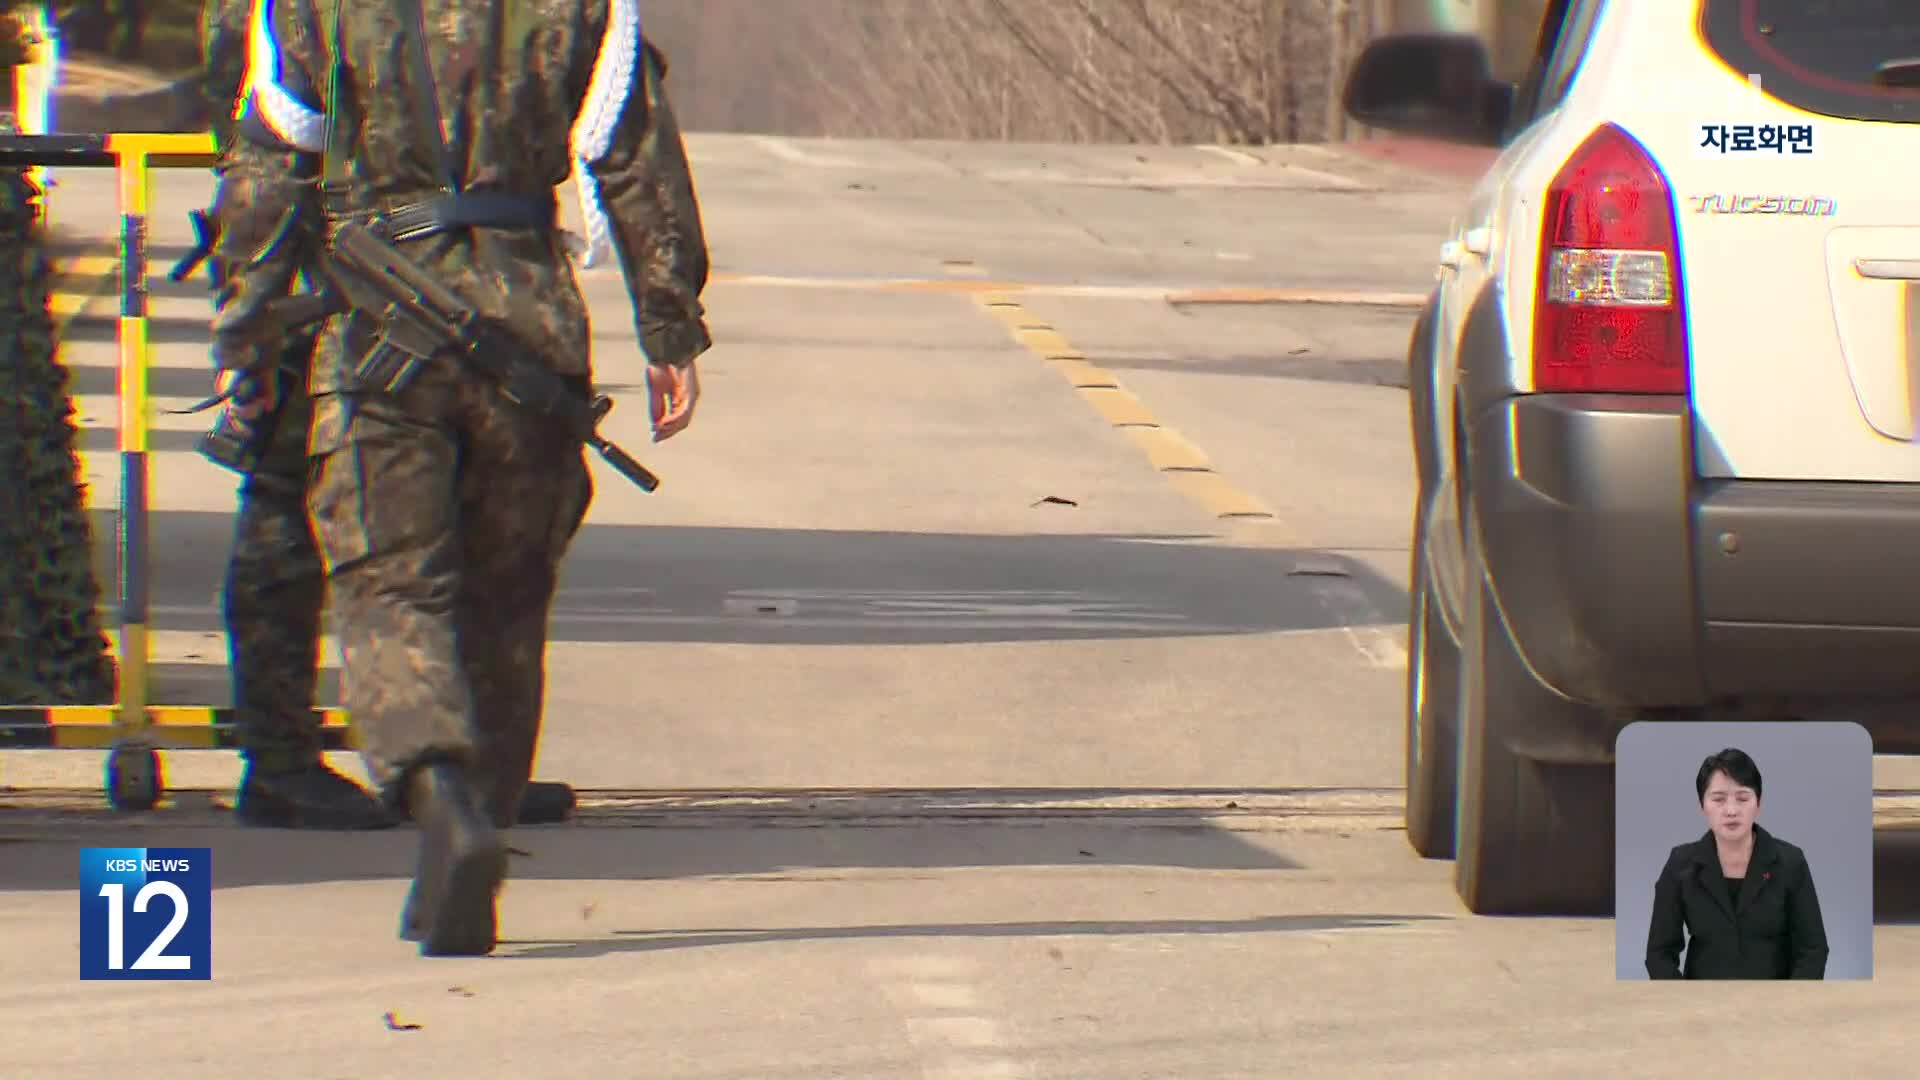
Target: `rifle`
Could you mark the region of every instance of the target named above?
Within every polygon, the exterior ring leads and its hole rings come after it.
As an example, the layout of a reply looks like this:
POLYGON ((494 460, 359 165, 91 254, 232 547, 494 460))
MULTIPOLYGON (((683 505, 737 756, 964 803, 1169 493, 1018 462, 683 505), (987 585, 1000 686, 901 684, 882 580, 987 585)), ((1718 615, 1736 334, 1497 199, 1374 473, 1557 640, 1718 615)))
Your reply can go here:
MULTIPOLYGON (((277 405, 252 417, 238 417, 231 408, 223 410, 212 429, 198 439, 197 451, 215 463, 245 475, 252 475, 266 452, 279 419, 280 409, 277 405)), ((277 366, 282 380, 296 379, 304 383, 309 349, 299 349, 300 364, 289 362, 293 332, 337 313, 331 299, 319 294, 305 293, 273 299, 267 303, 265 317, 272 327, 271 339, 281 342, 283 351, 277 366)), ((229 401, 249 401, 259 388, 258 375, 248 371, 223 393, 213 395, 187 408, 167 411, 175 415, 192 415, 229 401)), ((288 390, 282 385, 282 402, 288 390)))
POLYGON ((324 263, 326 276, 347 308, 366 315, 378 327, 373 345, 353 376, 360 387, 398 392, 427 364, 449 354, 491 381, 509 401, 560 427, 598 453, 612 467, 645 492, 654 492, 661 480, 596 429, 614 403, 605 394, 583 399, 564 379, 533 357, 532 351, 505 326, 482 315, 420 265, 364 223, 350 220, 335 225, 324 263))
MULTIPOLYGON (((206 210, 195 209, 187 212, 196 236, 195 243, 188 251, 168 272, 169 279, 176 282, 183 281, 202 263, 210 259, 218 240, 219 230, 206 210)), ((217 261, 210 263, 210 282, 217 288, 221 275, 217 261)))

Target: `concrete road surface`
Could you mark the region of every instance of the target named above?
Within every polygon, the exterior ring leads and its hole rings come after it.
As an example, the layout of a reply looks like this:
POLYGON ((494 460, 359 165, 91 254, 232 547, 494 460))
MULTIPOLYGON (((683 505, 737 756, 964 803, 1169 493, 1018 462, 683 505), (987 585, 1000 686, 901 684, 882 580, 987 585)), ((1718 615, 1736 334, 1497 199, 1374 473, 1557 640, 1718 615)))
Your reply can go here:
MULTIPOLYGON (((556 616, 541 774, 585 788, 579 824, 520 831, 497 957, 425 962, 393 937, 413 836, 244 833, 222 817, 238 763, 218 751, 169 754, 173 804, 143 818, 101 812, 97 751, 0 753, 0 1014, 9 1076, 625 1076, 687 1080, 1659 1076, 1842 1068, 1855 1077, 1908 1075, 1895 1053, 1918 988, 1920 847, 1884 799, 1874 982, 1734 992, 1615 984, 1610 920, 1469 918, 1452 895, 1449 865, 1414 858, 1400 831, 1406 534, 1411 492, 1403 385, 1405 338, 1462 183, 1335 151, 990 147, 694 137, 716 266, 701 412, 684 437, 649 446, 631 320, 616 270, 587 270, 601 381, 622 400, 609 429, 666 478, 645 496, 595 462, 598 499, 570 562, 556 616), (109 845, 213 848, 216 978, 200 985, 77 982, 76 848, 109 845)), ((156 692, 165 703, 225 703, 217 596, 234 483, 190 452, 201 419, 155 416, 156 692)), ((114 523, 114 310, 104 294, 66 329, 103 538, 114 523)), ((155 273, 155 406, 175 409, 206 393, 204 286, 169 284, 155 273)), ((112 177, 74 169, 57 175, 54 220, 75 252, 112 239, 112 177)), ((209 187, 204 174, 166 173, 156 181, 155 258, 174 258, 209 187)), ((1886 762, 1881 785, 1914 788, 1912 769, 1886 762)))

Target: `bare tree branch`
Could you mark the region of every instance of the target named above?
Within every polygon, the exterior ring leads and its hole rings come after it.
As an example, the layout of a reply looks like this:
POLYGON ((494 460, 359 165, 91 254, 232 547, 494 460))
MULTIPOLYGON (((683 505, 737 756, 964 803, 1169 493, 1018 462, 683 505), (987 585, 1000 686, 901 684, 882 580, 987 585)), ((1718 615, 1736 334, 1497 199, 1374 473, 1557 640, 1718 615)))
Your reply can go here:
POLYGON ((1023 20, 1014 14, 1007 0, 986 0, 988 8, 998 17, 1000 25, 1032 60, 1055 78, 1080 101, 1116 127, 1138 138, 1138 129, 1106 102, 1099 100, 1097 92, 1073 72, 1066 70, 1037 39, 1023 20))
MULTIPOLYGON (((1140 58, 1142 65, 1180 98, 1193 111, 1206 113, 1250 135, 1259 129, 1258 123, 1247 108, 1244 100, 1207 74, 1208 64, 1190 55, 1159 27, 1147 0, 1124 0, 1125 5, 1134 12, 1139 24, 1152 42, 1204 89, 1211 107, 1204 106, 1181 94, 1174 81, 1163 69, 1140 58)), ((1091 0, 1078 0, 1084 8, 1091 0)))
POLYGON ((1336 97, 1359 27, 1352 0, 808 0, 803 4, 771 4, 764 0, 650 0, 650 33, 678 36, 662 43, 676 62, 676 95, 687 127, 697 130, 751 130, 873 137, 1059 141, 1262 142, 1338 136, 1346 126, 1336 97))

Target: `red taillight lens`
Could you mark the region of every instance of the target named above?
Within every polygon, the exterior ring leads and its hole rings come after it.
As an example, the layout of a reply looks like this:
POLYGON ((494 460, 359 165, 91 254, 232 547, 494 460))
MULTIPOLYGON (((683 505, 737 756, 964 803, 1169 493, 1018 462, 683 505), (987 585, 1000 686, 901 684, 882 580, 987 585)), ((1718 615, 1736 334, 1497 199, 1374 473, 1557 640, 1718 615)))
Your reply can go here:
POLYGON ((1688 362, 1675 222, 1670 189, 1656 164, 1637 140, 1615 125, 1603 125, 1577 149, 1548 187, 1534 317, 1533 380, 1536 391, 1682 395, 1689 389, 1688 362))

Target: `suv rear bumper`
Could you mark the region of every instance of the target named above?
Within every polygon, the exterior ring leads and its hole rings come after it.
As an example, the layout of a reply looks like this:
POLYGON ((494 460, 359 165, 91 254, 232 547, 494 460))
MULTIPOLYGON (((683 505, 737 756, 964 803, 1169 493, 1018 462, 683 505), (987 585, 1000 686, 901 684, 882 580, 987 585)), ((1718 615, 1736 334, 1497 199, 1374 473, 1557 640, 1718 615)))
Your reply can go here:
POLYGON ((1488 404, 1469 423, 1470 490, 1489 579, 1508 627, 1537 679, 1565 697, 1598 705, 1632 708, 1704 705, 1752 700, 1920 697, 1920 485, 1716 480, 1693 477, 1692 415, 1686 399, 1596 395, 1524 395, 1488 404))

